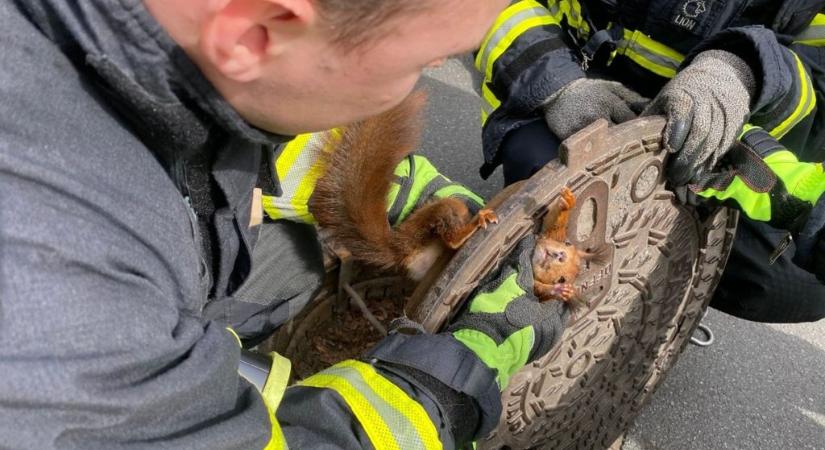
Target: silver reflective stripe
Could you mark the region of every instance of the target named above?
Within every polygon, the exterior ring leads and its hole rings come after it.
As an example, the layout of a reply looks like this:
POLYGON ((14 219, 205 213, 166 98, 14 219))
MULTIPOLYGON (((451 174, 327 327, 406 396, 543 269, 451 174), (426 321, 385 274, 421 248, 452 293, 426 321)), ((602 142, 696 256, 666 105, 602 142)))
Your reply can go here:
MULTIPOLYGON (((538 6, 526 9, 515 14, 500 25, 489 38, 486 45, 482 51, 478 59, 479 63, 478 68, 482 73, 489 73, 487 65, 490 55, 493 51, 502 41, 510 31, 524 21, 532 18, 545 17, 550 16, 547 9, 538 6)), ((490 61, 491 64, 496 61, 490 61)))
POLYGON ((301 150, 285 176, 280 182, 283 193, 283 197, 290 198, 294 197, 301 182, 312 167, 321 155, 321 147, 327 132, 321 132, 319 133, 313 133, 309 140, 301 150))
POLYGON ((425 449, 425 446, 414 425, 395 408, 380 397, 367 383, 357 370, 346 367, 334 366, 323 371, 324 374, 341 377, 351 384, 354 388, 366 398, 370 405, 384 421, 393 434, 394 439, 402 450, 425 449))
POLYGON ((825 38, 825 25, 821 25, 817 26, 813 26, 809 27, 804 31, 798 35, 796 37, 795 41, 804 43, 805 41, 824 40, 825 38))
POLYGON ((619 42, 627 48, 631 48, 635 52, 641 55, 645 58, 656 64, 673 69, 674 71, 679 68, 680 62, 674 60, 658 54, 649 51, 644 47, 635 42, 628 42, 623 40, 619 42))
POLYGON ((481 107, 484 114, 488 116, 494 112, 495 108, 488 102, 486 98, 482 97, 481 98, 481 107))
POLYGON ((415 207, 416 209, 431 199, 432 195, 437 191, 444 187, 455 183, 453 183, 442 175, 438 175, 432 179, 427 184, 423 189, 418 198, 415 207))
POLYGON ((814 46, 825 46, 825 14, 820 13, 816 15, 812 22, 808 27, 795 37, 794 42, 814 46))
POLYGON ((673 77, 684 58, 681 54, 661 43, 652 39, 640 31, 623 30, 623 39, 619 41, 617 53, 626 56, 642 67, 661 76, 671 78, 673 77))

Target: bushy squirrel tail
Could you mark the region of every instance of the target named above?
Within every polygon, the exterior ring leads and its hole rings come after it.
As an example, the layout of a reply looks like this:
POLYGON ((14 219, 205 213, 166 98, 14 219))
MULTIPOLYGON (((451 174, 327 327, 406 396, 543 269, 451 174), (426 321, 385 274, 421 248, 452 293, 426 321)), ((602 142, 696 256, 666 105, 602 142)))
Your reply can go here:
POLYGON ((399 105, 385 113, 344 127, 339 135, 330 134, 323 157, 326 169, 318 181, 310 202, 310 208, 319 225, 330 232, 333 242, 343 246, 357 259, 386 269, 402 265, 410 250, 398 241, 387 217, 387 196, 394 178, 394 170, 401 161, 418 147, 423 126, 423 111, 426 101, 426 94, 420 91, 412 94, 399 105))

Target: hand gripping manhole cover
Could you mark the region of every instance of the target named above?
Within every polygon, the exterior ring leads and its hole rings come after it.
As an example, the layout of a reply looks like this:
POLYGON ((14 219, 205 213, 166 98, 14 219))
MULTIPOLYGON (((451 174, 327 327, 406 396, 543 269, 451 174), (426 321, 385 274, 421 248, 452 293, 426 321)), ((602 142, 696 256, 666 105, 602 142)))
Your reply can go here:
POLYGON ((549 163, 496 208, 501 223, 477 234, 460 250, 426 293, 407 307, 407 314, 431 332, 443 328, 482 278, 528 233, 536 233, 545 211, 566 185, 578 198, 568 229, 568 239, 580 249, 601 250, 609 257, 584 269, 575 284, 590 304, 575 309, 559 343, 550 352, 515 375, 503 395, 503 413, 498 427, 487 439, 479 443, 479 448, 608 448, 627 427, 680 354, 700 320, 721 275, 733 241, 737 213, 722 208, 701 217, 695 210, 677 205, 673 194, 664 188, 663 164, 667 153, 660 145, 664 119, 652 116, 609 128, 604 121, 596 122, 564 142, 561 161, 549 163))

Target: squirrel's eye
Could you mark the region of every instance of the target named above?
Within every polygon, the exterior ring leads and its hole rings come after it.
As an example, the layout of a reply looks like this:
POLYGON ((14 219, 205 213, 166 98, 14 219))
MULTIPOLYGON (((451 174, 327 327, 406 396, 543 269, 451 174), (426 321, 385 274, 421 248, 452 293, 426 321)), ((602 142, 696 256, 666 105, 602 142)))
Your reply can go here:
POLYGON ((566 246, 570 246, 573 244, 568 240, 566 240, 565 243, 566 246))
POLYGON ((564 283, 566 281, 565 277, 560 277, 557 281, 557 283, 564 283))

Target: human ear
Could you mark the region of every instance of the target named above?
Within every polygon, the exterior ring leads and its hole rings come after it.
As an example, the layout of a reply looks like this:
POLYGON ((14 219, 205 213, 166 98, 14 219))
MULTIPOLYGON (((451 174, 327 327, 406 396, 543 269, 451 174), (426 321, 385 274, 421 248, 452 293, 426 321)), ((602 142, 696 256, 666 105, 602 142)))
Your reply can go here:
POLYGON ((225 0, 204 22, 199 43, 202 52, 219 73, 237 82, 246 82, 253 81, 260 77, 267 58, 279 55, 290 45, 305 35, 316 19, 316 10, 312 0, 225 0))

